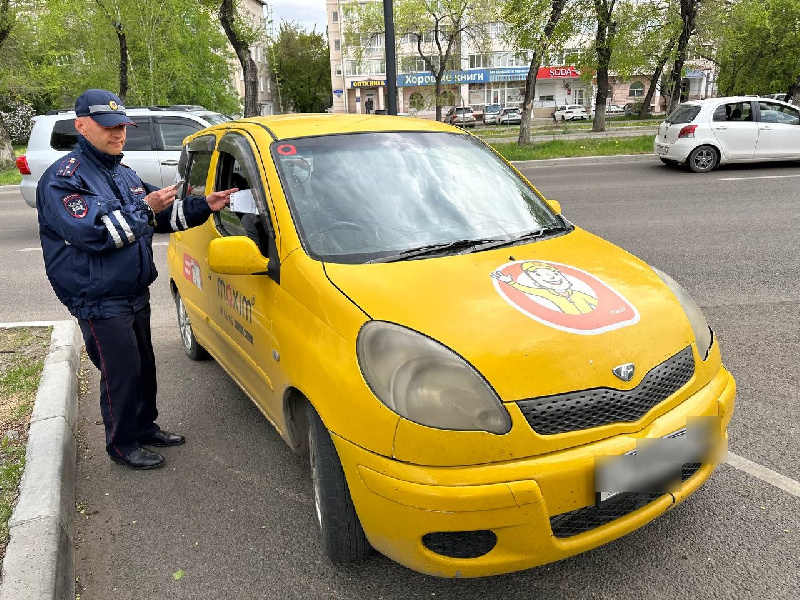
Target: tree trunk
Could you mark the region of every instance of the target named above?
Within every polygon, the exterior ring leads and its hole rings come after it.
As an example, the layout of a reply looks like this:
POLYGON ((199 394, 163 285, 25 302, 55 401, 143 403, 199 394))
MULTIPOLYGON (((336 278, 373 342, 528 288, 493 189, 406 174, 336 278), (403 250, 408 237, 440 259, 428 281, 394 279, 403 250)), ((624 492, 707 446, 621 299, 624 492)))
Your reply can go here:
POLYGON ((595 43, 595 48, 597 59, 597 92, 595 102, 595 115, 593 121, 592 131, 597 132, 605 131, 605 115, 608 96, 609 66, 612 53, 612 45, 616 30, 616 22, 612 21, 615 0, 594 0, 597 22, 597 31, 595 43))
POLYGON ((1 48, 12 29, 14 24, 14 15, 11 13, 9 0, 2 0, 0 3, 0 46, 1 48))
POLYGON ((562 15, 566 0, 552 0, 551 11, 540 40, 539 49, 534 51, 526 79, 526 84, 518 144, 530 144, 530 139, 533 106, 535 101, 535 96, 538 74, 544 52, 550 45, 550 39, 562 15))
POLYGON ((696 16, 699 2, 702 0, 680 0, 681 17, 683 22, 683 27, 678 40, 677 53, 671 76, 671 95, 667 111, 669 114, 680 102, 681 86, 683 69, 688 49, 689 40, 695 29, 696 16))
POLYGON ((0 171, 9 169, 15 166, 15 158, 11 141, 10 136, 1 118, 0 120, 0 171))
POLYGON ((258 116, 259 112, 257 100, 258 88, 258 77, 257 66, 251 55, 249 43, 239 38, 234 26, 236 17, 234 9, 233 0, 222 0, 219 11, 219 18, 228 39, 234 49, 243 71, 245 91, 244 104, 244 117, 258 116))
POLYGON ((125 104, 128 88, 128 55, 126 35, 121 22, 116 22, 114 25, 119 44, 120 53, 119 72, 119 97, 125 104))
POLYGON ((800 106, 800 75, 798 75, 793 83, 790 87, 787 93, 786 101, 795 105, 796 106, 800 106))
POLYGON ((670 53, 675 43, 675 39, 671 39, 669 43, 662 54, 659 58, 657 65, 650 80, 649 86, 638 115, 641 118, 646 118, 651 101, 655 91, 655 89, 659 82, 670 53))

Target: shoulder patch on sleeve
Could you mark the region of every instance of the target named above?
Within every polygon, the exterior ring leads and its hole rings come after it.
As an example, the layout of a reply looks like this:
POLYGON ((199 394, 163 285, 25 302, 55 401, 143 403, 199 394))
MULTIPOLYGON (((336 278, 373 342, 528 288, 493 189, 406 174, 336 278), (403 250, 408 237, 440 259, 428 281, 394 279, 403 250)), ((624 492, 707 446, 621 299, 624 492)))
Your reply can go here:
POLYGON ((64 177, 71 177, 75 171, 78 167, 80 163, 75 157, 71 157, 63 160, 59 166, 58 170, 56 172, 57 175, 64 177))
POLYGON ((84 218, 88 212, 88 205, 85 199, 80 194, 74 193, 63 197, 62 202, 68 214, 75 218, 84 218))

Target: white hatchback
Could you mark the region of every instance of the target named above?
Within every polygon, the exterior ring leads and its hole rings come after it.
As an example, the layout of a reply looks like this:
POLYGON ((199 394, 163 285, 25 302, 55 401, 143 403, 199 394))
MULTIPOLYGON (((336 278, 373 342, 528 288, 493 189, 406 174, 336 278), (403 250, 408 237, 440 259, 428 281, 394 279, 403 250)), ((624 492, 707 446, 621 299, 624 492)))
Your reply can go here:
POLYGON ((661 123, 654 141, 654 152, 666 165, 687 164, 692 171, 700 173, 708 172, 720 165, 725 163, 788 160, 800 160, 800 110, 790 104, 770 99, 751 97, 723 97, 687 102, 680 105, 661 123))
POLYGON ((554 121, 585 120, 589 118, 589 115, 586 110, 582 105, 563 105, 558 107, 552 116, 554 121))

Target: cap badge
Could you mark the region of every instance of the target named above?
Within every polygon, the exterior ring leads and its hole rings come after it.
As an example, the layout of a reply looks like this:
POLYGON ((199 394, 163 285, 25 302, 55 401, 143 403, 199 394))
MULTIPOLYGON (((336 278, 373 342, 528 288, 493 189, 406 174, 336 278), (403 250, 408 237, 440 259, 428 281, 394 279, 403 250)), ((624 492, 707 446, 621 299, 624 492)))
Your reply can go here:
POLYGON ((118 109, 118 105, 115 101, 111 100, 109 103, 109 107, 113 110, 117 110, 118 109))

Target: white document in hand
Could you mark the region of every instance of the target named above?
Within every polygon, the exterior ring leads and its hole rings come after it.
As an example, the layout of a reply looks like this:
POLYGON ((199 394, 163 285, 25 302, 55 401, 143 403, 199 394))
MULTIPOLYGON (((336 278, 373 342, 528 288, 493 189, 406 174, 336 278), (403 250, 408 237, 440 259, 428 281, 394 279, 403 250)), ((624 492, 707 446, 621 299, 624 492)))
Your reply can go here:
POLYGON ((230 210, 234 212, 253 214, 257 214, 257 209, 250 188, 232 193, 230 197, 230 210))

